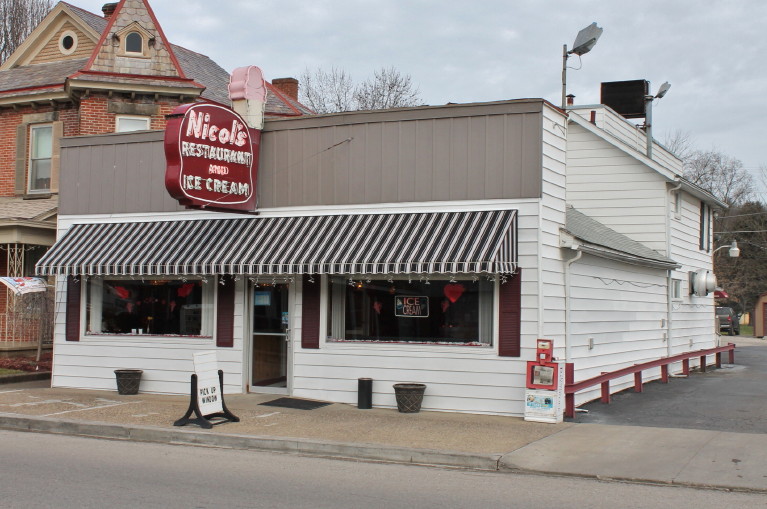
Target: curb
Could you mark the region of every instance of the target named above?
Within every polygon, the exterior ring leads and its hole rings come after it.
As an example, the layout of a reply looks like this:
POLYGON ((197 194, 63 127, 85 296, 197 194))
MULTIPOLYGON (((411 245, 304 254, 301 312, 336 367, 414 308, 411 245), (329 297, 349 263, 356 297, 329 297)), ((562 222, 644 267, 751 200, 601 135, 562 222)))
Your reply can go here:
POLYGON ((7 384, 42 380, 51 379, 51 372, 46 371, 44 372, 34 372, 12 375, 0 376, 0 385, 7 384))
POLYGON ((524 468, 507 465, 501 462, 497 471, 516 474, 563 477, 569 478, 588 479, 607 482, 626 483, 660 486, 680 487, 718 491, 747 493, 758 494, 767 494, 767 489, 724 485, 710 484, 681 481, 631 477, 609 476, 594 474, 587 474, 567 472, 545 471, 524 468))
POLYGON ((0 413, 0 429, 22 431, 72 435, 76 436, 179 445, 188 445, 274 452, 342 459, 352 459, 409 464, 498 471, 502 454, 478 454, 422 449, 335 442, 323 442, 306 439, 223 434, 201 431, 169 429, 141 426, 129 426, 97 422, 70 421, 40 417, 31 417, 0 413))

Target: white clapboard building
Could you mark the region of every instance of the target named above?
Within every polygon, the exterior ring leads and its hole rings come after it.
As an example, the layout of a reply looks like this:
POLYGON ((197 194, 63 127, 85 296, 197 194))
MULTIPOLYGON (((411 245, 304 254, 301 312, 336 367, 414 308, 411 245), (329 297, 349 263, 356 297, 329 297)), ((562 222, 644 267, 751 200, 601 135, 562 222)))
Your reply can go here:
MULTIPOLYGON (((356 403, 359 377, 373 378, 373 406, 395 407, 394 382, 426 383, 425 410, 512 415, 523 415, 526 361, 533 360, 537 338, 552 339, 556 360, 574 362, 576 380, 672 354, 715 346, 713 295, 691 289, 691 275, 712 271, 711 214, 724 204, 682 178, 681 162, 656 142, 651 159, 646 156, 645 133, 604 105, 564 111, 539 98, 267 120, 261 139, 257 210, 250 214, 185 209, 169 196, 164 185, 163 131, 62 138, 58 241, 37 266, 40 275, 57 276, 53 386, 114 390, 114 369, 142 368, 141 392, 188 394, 194 352, 215 350, 225 377, 225 393, 265 392, 343 403, 356 403)), ((611 386, 617 391, 633 383, 633 378, 611 386)), ((579 403, 596 396, 590 392, 579 395, 579 403)), ((659 371, 647 370, 646 379, 658 378, 659 371)))

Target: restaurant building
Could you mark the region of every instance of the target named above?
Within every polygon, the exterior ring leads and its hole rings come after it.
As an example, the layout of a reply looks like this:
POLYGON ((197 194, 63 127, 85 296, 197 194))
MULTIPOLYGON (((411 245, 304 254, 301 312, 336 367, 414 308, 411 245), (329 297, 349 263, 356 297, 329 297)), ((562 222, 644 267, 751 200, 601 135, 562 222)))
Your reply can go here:
MULTIPOLYGON (((53 386, 114 390, 114 369, 142 368, 141 392, 188 394, 194 352, 216 350, 227 393, 266 392, 344 403, 356 403, 358 377, 373 378, 373 406, 395 407, 394 382, 426 383, 424 410, 523 415, 526 361, 534 358, 537 337, 554 339, 556 358, 575 362, 576 380, 638 362, 710 345, 714 341, 712 296, 691 294, 688 273, 711 270, 710 248, 697 237, 710 237, 710 209, 722 204, 678 176, 676 159, 659 146, 652 160, 599 125, 538 98, 487 103, 451 105, 267 120, 261 136, 255 211, 248 214, 184 208, 166 192, 163 131, 62 138, 58 242, 38 265, 38 274, 57 276, 53 386), (631 228, 638 214, 644 216, 644 228, 631 228)), ((609 109, 597 110, 614 122, 627 122, 609 109)))

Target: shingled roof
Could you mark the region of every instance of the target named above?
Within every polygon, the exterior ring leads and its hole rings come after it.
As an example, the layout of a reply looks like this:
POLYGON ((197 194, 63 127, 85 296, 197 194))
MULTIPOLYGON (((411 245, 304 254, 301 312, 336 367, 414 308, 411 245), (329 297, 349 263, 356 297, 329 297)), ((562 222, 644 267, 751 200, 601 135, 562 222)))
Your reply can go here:
MULTIPOLYGON (((88 62, 88 58, 64 60, 51 63, 22 66, 0 72, 0 94, 6 97, 24 94, 28 94, 30 89, 38 87, 48 87, 62 89, 67 79, 82 70, 88 62)), ((201 95, 203 99, 229 105, 228 85, 230 74, 207 56, 171 43, 173 51, 184 74, 205 88, 201 95)), ((296 116, 314 113, 296 100, 279 93, 268 83, 267 90, 266 116, 296 116)), ((85 24, 101 35, 107 27, 109 21, 101 16, 65 2, 61 2, 85 24)), ((89 79, 99 81, 116 81, 126 82, 128 78, 101 75, 97 78, 89 75, 89 79)), ((152 84, 152 77, 142 79, 144 84, 152 84)), ((168 86, 173 82, 164 79, 161 84, 168 86)))
POLYGON ((620 255, 626 262, 659 266, 673 268, 680 266, 677 262, 638 242, 610 228, 577 210, 569 205, 566 211, 566 221, 565 230, 582 241, 582 248, 589 247, 588 252, 597 256, 613 257, 609 255, 620 255))

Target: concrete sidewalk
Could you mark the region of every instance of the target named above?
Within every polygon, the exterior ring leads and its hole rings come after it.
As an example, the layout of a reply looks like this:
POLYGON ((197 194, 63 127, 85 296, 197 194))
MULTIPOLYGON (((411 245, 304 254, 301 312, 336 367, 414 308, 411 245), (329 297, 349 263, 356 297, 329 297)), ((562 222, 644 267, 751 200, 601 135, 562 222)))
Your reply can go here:
POLYGON ((335 404, 313 410, 299 410, 259 405, 280 396, 251 394, 226 396, 227 405, 242 422, 221 424, 208 431, 191 425, 181 428, 172 425, 188 408, 188 397, 150 395, 122 396, 114 392, 46 388, 46 382, 0 385, 0 428, 130 440, 261 450, 333 457, 492 470, 509 470, 736 489, 767 492, 767 435, 676 429, 565 423, 556 425, 526 422, 519 418, 431 412, 403 415, 392 409, 360 410, 351 405, 335 404))

